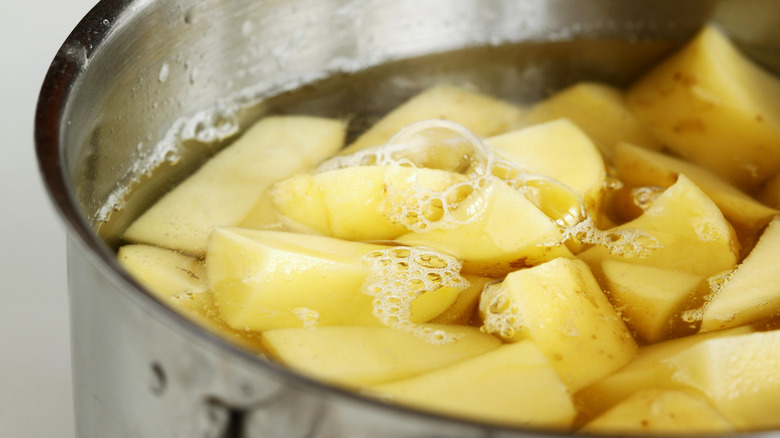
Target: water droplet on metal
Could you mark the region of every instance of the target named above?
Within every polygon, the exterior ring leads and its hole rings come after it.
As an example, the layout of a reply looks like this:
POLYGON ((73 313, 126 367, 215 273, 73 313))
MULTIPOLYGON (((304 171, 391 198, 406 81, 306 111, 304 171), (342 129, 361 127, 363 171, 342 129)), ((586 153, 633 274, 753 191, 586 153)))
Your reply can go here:
POLYGON ((158 79, 160 83, 164 83, 168 78, 170 74, 170 68, 168 63, 164 62, 161 67, 158 77, 158 79))

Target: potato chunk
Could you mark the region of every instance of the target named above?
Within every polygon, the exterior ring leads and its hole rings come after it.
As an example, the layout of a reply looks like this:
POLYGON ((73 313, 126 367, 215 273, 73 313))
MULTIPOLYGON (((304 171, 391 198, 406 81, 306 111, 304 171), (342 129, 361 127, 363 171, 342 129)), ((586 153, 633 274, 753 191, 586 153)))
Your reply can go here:
POLYGON ((583 131, 569 121, 560 119, 489 138, 485 141, 490 145, 506 155, 520 167, 532 173, 550 177, 566 185, 579 195, 592 215, 598 215, 601 203, 601 199, 606 183, 606 170, 603 158, 593 143, 583 131))
POLYGON ((721 210, 724 216, 738 228, 754 233, 765 226, 778 211, 760 203, 710 171, 680 159, 648 150, 623 142, 615 148, 614 163, 619 177, 624 183, 635 187, 648 186, 669 187, 675 182, 679 174, 683 174, 699 187, 721 210))
POLYGON ((636 357, 625 366, 616 372, 582 389, 575 394, 576 405, 582 407, 577 421, 589 421, 637 392, 652 389, 668 389, 691 390, 682 382, 678 382, 672 379, 675 370, 668 364, 667 360, 677 354, 701 343, 713 339, 748 334, 753 332, 752 328, 745 326, 732 329, 683 337, 641 347, 636 357))
POLYGON ((662 147, 661 143, 652 136, 627 107, 624 92, 608 85, 590 82, 580 82, 565 89, 531 107, 522 115, 523 125, 533 125, 562 118, 570 120, 586 133, 595 143, 602 154, 608 158, 612 156, 612 150, 617 143, 623 141, 630 142, 652 150, 658 150, 662 147))
MULTIPOLYGON (((220 312, 229 325, 237 329, 262 331, 278 328, 303 327, 324 325, 382 326, 381 322, 374 314, 374 297, 363 291, 363 284, 371 270, 363 259, 369 252, 388 248, 384 246, 339 240, 328 237, 269 231, 233 228, 221 228, 214 232, 210 241, 206 261, 209 283, 220 312)), ((411 322, 424 322, 436 316, 452 305, 461 290, 443 286, 437 290, 424 293, 425 299, 415 299, 411 308, 411 322)))
POLYGON ((609 374, 629 362, 637 352, 637 346, 623 322, 605 296, 585 263, 579 260, 559 258, 541 265, 513 272, 507 276, 501 284, 489 287, 484 291, 480 306, 480 313, 484 321, 483 330, 498 335, 511 343, 530 338, 544 353, 563 381, 573 392, 609 374))
POLYGON ((212 158, 190 177, 166 195, 134 222, 124 234, 123 238, 133 242, 154 244, 201 256, 205 253, 210 233, 218 226, 236 226, 242 222, 254 205, 274 182, 308 168, 336 152, 343 144, 346 129, 343 122, 335 120, 301 116, 264 117, 236 141, 212 158))
POLYGON ((780 218, 775 218, 769 225, 750 254, 726 279, 724 284, 718 287, 703 311, 701 330, 708 331, 737 326, 749 323, 775 315, 780 309, 780 254, 780 218))
POLYGON ((652 70, 630 89, 627 96, 629 107, 654 135, 676 154, 690 161, 706 167, 738 187, 749 192, 757 188, 780 170, 780 81, 749 60, 716 27, 708 26, 681 50, 652 70))
POLYGON ((343 150, 342 154, 352 153, 366 147, 383 145, 402 128, 413 123, 429 119, 445 119, 462 125, 477 135, 485 137, 504 133, 517 126, 522 112, 520 108, 508 102, 490 96, 449 85, 439 85, 424 91, 396 108, 376 123, 353 143, 343 150))
POLYGON ((714 338, 697 344, 665 360, 673 371, 672 380, 700 391, 706 395, 711 403, 741 430, 775 428, 780 427, 780 374, 777 369, 780 362, 780 331, 760 332, 738 336, 714 338))
POLYGON ((117 256, 121 266, 160 300, 196 323, 226 339, 253 351, 258 350, 259 341, 254 334, 241 332, 232 329, 222 320, 209 289, 205 266, 202 261, 165 248, 141 244, 131 244, 120 247, 117 256))
MULTIPOLYGON (((603 246, 597 246, 581 253, 579 257, 588 263, 616 305, 638 306, 653 303, 653 308, 645 312, 635 309, 644 315, 636 320, 636 314, 627 318, 627 324, 648 340, 655 341, 696 332, 688 324, 694 321, 686 321, 681 318, 670 320, 665 318, 674 315, 682 315, 682 311, 700 307, 709 291, 705 283, 701 288, 694 285, 710 276, 733 268, 737 263, 739 246, 733 229, 712 201, 685 176, 680 175, 678 181, 657 197, 643 214, 636 219, 611 230, 627 231, 646 233, 645 237, 628 243, 632 251, 647 245, 649 251, 628 256, 611 252, 603 246), (650 284, 640 284, 641 269, 635 281, 636 286, 630 286, 632 280, 624 277, 620 280, 615 272, 605 273, 606 261, 615 261, 655 268, 664 273, 652 278, 652 286, 658 293, 653 300, 647 301, 650 284)), ((633 314, 630 308, 625 317, 633 314)))
POLYGON ((706 399, 693 392, 665 390, 647 390, 638 392, 583 427, 580 432, 590 434, 630 434, 717 433, 736 432, 735 427, 708 403, 706 399))
POLYGON ((434 169, 393 166, 354 166, 313 174, 302 174, 280 182, 273 187, 271 194, 277 212, 286 218, 285 222, 298 224, 322 234, 344 239, 357 241, 380 240, 391 240, 409 231, 402 224, 392 219, 393 201, 402 203, 406 208, 412 199, 422 199, 426 193, 443 191, 448 187, 465 179, 462 175, 434 169), (405 196, 395 195, 389 199, 388 192, 393 189, 405 196))
POLYGON ((439 345, 432 344, 413 335, 395 329, 379 327, 322 327, 315 329, 296 328, 269 330, 262 334, 263 342, 272 356, 288 366, 309 375, 335 383, 352 386, 379 384, 411 377, 456 363, 498 348, 502 344, 498 338, 481 332, 476 328, 459 326, 437 325, 429 328, 450 332, 457 337, 456 341, 439 345))
POLYGON ((395 240, 405 245, 429 247, 464 260, 464 272, 472 274, 499 278, 520 267, 530 266, 559 257, 573 257, 567 248, 561 243, 562 237, 559 227, 523 195, 500 179, 490 179, 485 186, 476 191, 457 206, 451 214, 462 220, 462 224, 448 228, 440 228, 421 233, 413 232, 405 234, 395 240))
POLYGON ((690 304, 691 296, 703 296, 707 291, 707 285, 703 276, 678 271, 611 260, 605 260, 602 265, 602 273, 607 286, 609 299, 620 312, 627 325, 641 340, 651 343, 667 339, 681 330, 680 326, 689 324, 682 319, 682 313, 690 304))
POLYGON ((508 425, 558 429, 565 429, 571 426, 575 411, 566 387, 560 380, 543 353, 530 340, 504 346, 468 360, 420 376, 391 383, 369 387, 368 391, 390 401, 414 406, 421 409, 459 417, 508 425))
POLYGON ((703 276, 708 276, 731 269, 736 265, 739 245, 732 227, 725 219, 716 205, 695 185, 686 176, 680 175, 678 181, 656 198, 642 215, 634 220, 614 228, 610 231, 627 230, 635 230, 646 233, 648 237, 640 238, 638 242, 625 242, 633 250, 644 245, 651 249, 646 254, 632 257, 610 252, 603 246, 597 246, 578 255, 589 264, 594 270, 600 273, 602 260, 615 260, 680 271, 703 276))

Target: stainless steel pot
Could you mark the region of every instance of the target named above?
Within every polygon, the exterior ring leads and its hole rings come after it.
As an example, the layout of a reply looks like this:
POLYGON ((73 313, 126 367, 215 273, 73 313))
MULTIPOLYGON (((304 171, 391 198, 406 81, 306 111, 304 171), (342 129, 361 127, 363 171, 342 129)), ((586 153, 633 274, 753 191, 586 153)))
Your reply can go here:
POLYGON ((357 130, 377 114, 436 81, 463 82, 511 100, 533 100, 581 78, 625 84, 708 21, 717 21, 753 58, 780 73, 780 14, 775 0, 654 0, 628 2, 624 0, 365 0, 103 0, 79 24, 56 55, 41 92, 36 119, 36 139, 41 171, 53 200, 67 226, 76 420, 79 437, 521 437, 545 433, 495 427, 386 405, 308 379, 222 341, 160 304, 117 265, 113 249, 122 230, 149 204, 250 121, 267 112, 294 112, 351 117, 357 130))

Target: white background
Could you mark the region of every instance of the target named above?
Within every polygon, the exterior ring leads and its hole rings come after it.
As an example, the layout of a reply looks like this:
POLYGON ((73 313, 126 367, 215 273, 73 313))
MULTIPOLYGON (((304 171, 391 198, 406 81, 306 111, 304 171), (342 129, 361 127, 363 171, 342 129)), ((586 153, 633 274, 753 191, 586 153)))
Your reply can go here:
POLYGON ((44 191, 35 160, 33 140, 33 121, 38 92, 51 60, 70 32, 97 1, 93 0, 5 0, 0 3, 0 293, 0 438, 70 438, 74 436, 66 275, 65 232, 44 191))

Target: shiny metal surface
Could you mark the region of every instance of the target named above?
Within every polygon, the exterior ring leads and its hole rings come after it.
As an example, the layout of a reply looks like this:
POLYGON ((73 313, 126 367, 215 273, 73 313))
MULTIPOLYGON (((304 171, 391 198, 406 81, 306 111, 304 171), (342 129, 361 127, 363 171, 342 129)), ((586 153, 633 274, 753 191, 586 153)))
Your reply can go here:
MULTIPOLYGON (((637 66, 653 62, 708 21, 715 20, 758 61, 780 72, 780 21, 774 0, 687 1, 653 0, 632 3, 621 0, 401 0, 397 1, 295 0, 104 0, 81 22, 56 56, 41 93, 36 120, 36 139, 41 170, 52 197, 69 229, 69 267, 73 333, 74 385, 78 434, 82 437, 529 437, 540 433, 496 428, 392 407, 305 379, 210 335, 158 303, 117 266, 112 250, 122 230, 150 203, 260 114, 281 109, 266 97, 297 89, 323 78, 360 72, 370 67, 417 56, 485 46, 500 47, 519 43, 520 52, 497 51, 507 62, 442 62, 436 69, 424 61, 403 63, 379 76, 378 84, 366 79, 362 87, 328 87, 318 100, 298 105, 310 113, 340 115, 382 110, 437 78, 462 78, 492 93, 519 100, 537 98, 576 79, 631 80, 637 66), (565 43, 581 40, 606 41, 608 49, 565 43)), ((482 59, 472 53, 462 59, 482 59)))

